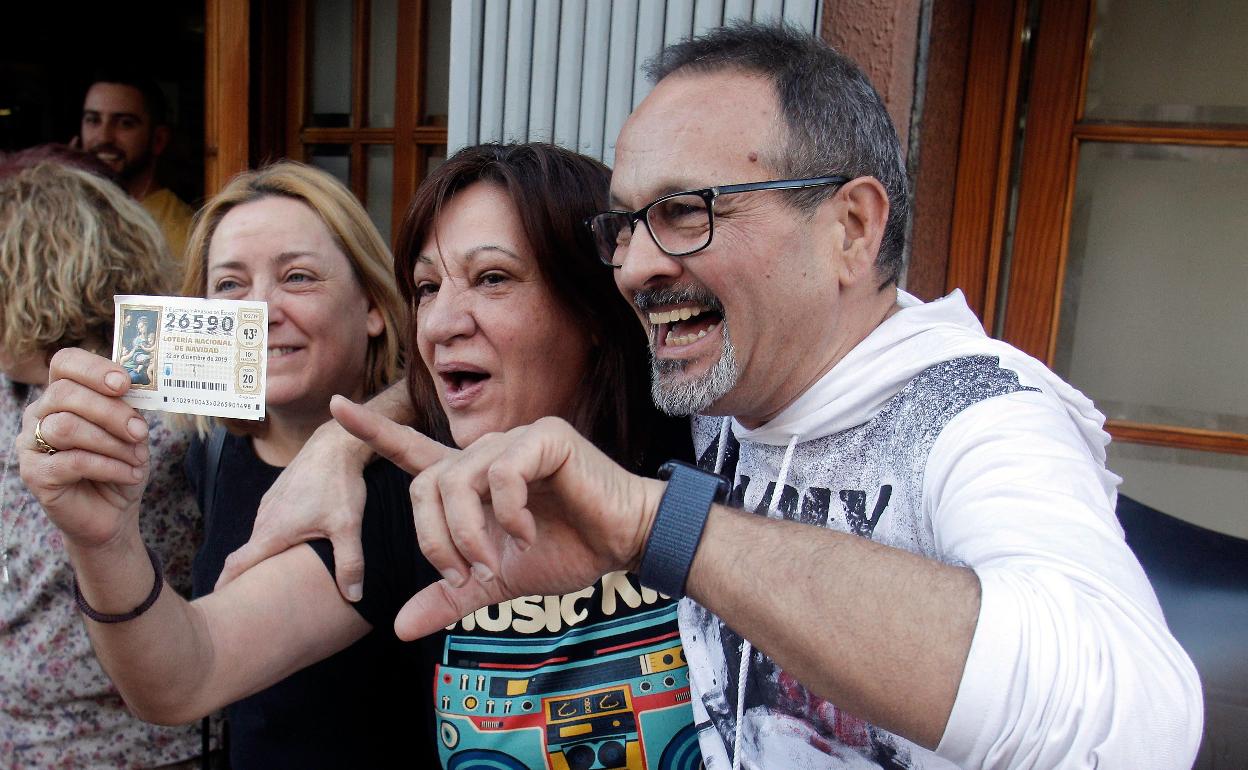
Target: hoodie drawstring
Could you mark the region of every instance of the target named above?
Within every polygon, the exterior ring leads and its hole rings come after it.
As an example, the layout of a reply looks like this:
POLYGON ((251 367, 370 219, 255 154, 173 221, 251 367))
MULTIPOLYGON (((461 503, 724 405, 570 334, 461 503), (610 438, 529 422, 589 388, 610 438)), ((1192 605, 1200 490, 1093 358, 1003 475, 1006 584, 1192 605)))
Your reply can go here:
MULTIPOLYGON (((752 656, 752 644, 743 637, 740 662, 737 680, 737 697, 732 770, 742 770, 742 728, 745 706, 746 679, 750 660, 752 656)), ((790 436, 768 507, 767 516, 772 519, 781 517, 778 507, 787 479, 795 447, 798 441, 798 434, 790 436)), ((717 465, 722 459, 725 434, 730 419, 726 418, 721 433, 719 458, 717 465)))
MULTIPOLYGON (((716 460, 714 470, 717 475, 721 473, 726 452, 726 448, 731 422, 731 418, 725 417, 721 422, 721 426, 716 460)), ((735 477, 732 482, 735 484, 735 477)))

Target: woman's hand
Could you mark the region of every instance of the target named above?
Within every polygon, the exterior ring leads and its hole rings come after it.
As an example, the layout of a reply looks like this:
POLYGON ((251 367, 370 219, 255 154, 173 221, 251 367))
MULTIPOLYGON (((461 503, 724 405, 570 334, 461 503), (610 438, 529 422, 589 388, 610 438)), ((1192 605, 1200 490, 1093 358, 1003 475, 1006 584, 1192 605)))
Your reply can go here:
POLYGON ((120 400, 131 384, 123 369, 109 360, 80 349, 62 349, 51 359, 49 385, 42 397, 27 408, 18 442, 21 478, 71 544, 88 550, 109 545, 130 528, 137 532, 137 516, 149 469, 148 426, 137 411, 120 400), (41 450, 34 435, 37 427, 43 440, 58 451, 51 453, 41 450))

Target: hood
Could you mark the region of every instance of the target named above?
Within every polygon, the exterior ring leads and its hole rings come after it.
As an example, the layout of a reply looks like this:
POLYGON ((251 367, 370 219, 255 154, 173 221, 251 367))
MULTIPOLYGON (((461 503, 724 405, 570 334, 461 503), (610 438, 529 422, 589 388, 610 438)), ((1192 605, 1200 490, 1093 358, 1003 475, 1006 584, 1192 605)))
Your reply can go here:
POLYGON ((991 355, 999 358, 1002 366, 1018 373, 1021 384, 1036 387, 1058 399, 1077 426, 1094 458, 1103 465, 1109 437, 1103 428, 1104 417, 1086 396, 1056 376, 1040 361, 1003 342, 988 337, 959 289, 930 304, 898 289, 899 310, 881 324, 800 397, 769 422, 751 431, 733 419, 731 429, 739 441, 783 446, 829 435, 861 424, 874 417, 901 388, 922 371, 937 363, 971 355, 991 355))

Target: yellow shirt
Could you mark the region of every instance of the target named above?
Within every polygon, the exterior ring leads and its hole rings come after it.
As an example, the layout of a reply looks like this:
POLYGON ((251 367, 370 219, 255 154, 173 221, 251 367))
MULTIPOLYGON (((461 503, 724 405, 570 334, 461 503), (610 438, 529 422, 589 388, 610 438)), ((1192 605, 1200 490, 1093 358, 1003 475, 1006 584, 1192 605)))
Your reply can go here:
POLYGON ((194 211, 189 205, 179 199, 173 192, 165 187, 148 195, 140 203, 158 224, 169 246, 172 256, 180 263, 185 257, 185 250, 194 211))

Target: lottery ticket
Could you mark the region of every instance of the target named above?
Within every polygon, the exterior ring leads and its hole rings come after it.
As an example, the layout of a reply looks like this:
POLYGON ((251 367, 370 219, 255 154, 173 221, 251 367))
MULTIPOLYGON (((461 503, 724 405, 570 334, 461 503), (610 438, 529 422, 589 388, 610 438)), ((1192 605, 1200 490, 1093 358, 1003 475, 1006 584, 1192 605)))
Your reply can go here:
POLYGON ((113 359, 127 371, 132 385, 123 400, 136 408, 250 420, 264 420, 267 355, 267 303, 261 302, 155 296, 116 295, 113 359))

